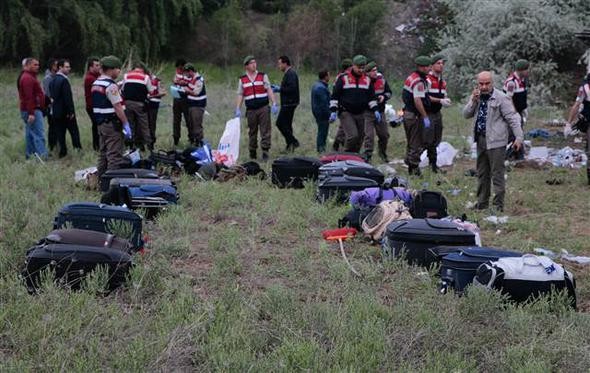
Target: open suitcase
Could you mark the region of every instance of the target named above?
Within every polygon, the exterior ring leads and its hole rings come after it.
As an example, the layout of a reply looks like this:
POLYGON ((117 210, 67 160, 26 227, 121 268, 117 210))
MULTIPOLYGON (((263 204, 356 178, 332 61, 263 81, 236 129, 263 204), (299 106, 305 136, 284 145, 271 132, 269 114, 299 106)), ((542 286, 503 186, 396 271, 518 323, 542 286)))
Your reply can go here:
POLYGON ((27 253, 24 267, 22 274, 29 292, 33 293, 39 288, 42 270, 49 269, 53 272, 54 280, 73 289, 78 289, 83 278, 99 266, 105 266, 108 272, 108 279, 107 290, 113 290, 125 282, 132 264, 132 258, 128 252, 111 248, 68 244, 50 244, 31 247, 27 253))
POLYGON ((377 187, 380 185, 374 180, 365 178, 349 176, 343 175, 345 176, 328 176, 319 181, 317 193, 316 197, 319 202, 325 202, 333 198, 339 203, 346 203, 352 191, 357 191, 372 187, 377 187))
POLYGON ((108 170, 101 176, 100 183, 100 187, 102 192, 106 192, 109 188, 111 179, 116 178, 131 178, 154 179, 158 179, 159 177, 158 173, 154 170, 150 170, 137 168, 126 168, 124 169, 108 170))
POLYGON ((317 180, 318 176, 318 171, 322 163, 318 159, 309 157, 295 157, 291 158, 283 157, 275 160, 272 164, 272 183, 282 188, 303 188, 304 184, 304 181, 317 180))
POLYGON ((412 264, 428 267, 432 264, 432 259, 428 250, 434 247, 443 245, 450 246, 476 246, 475 234, 466 230, 454 223, 446 220, 432 219, 410 219, 412 220, 399 221, 391 223, 387 228, 382 244, 382 252, 384 259, 391 259, 394 257, 404 256, 407 261, 412 264))
POLYGON ((88 230, 77 229, 71 228, 73 229, 60 229, 51 231, 46 237, 39 241, 38 245, 59 244, 64 244, 79 245, 101 247, 118 250, 126 252, 130 252, 132 247, 131 243, 126 239, 120 238, 112 234, 88 230))
POLYGON ((379 185, 383 184, 384 176, 382 172, 378 170, 368 163, 348 160, 346 161, 339 161, 326 164, 319 168, 319 179, 331 176, 347 176, 360 177, 375 180, 379 185))
POLYGON ((457 253, 451 253, 443 257, 440 269, 440 291, 444 293, 451 288, 459 293, 463 292, 466 287, 473 282, 477 270, 480 265, 506 257, 522 257, 522 253, 510 251, 498 248, 484 247, 469 247, 463 248, 457 253))
POLYGON ((133 211, 125 207, 108 205, 90 202, 78 202, 64 205, 58 212, 54 220, 54 229, 73 228, 89 230, 106 233, 113 234, 119 237, 129 240, 132 246, 132 251, 138 251, 143 249, 144 242, 142 238, 142 217, 133 211))

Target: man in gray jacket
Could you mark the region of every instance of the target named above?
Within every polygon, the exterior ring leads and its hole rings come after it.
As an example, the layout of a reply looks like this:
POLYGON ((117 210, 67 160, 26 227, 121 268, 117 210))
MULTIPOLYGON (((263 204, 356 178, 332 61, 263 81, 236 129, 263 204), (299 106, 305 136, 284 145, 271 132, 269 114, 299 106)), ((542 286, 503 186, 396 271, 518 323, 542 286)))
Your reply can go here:
POLYGON ((474 125, 474 138, 477 144, 477 163, 478 185, 477 194, 478 200, 475 209, 487 209, 489 205, 490 191, 490 181, 493 185, 495 195, 492 203, 498 211, 503 211, 505 191, 505 167, 504 162, 509 133, 509 128, 511 128, 516 138, 513 145, 515 150, 519 150, 522 146, 523 134, 520 124, 520 117, 515 109, 511 99, 498 89, 494 89, 492 72, 484 71, 477 75, 477 86, 472 93, 469 101, 463 109, 464 118, 475 118, 474 125))

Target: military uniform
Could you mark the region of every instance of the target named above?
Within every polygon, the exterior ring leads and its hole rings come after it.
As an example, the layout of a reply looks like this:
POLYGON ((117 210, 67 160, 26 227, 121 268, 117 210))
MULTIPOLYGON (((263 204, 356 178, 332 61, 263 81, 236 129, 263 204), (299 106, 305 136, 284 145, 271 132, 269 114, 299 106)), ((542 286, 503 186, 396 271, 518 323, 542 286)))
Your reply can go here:
POLYGON ((122 93, 125 100, 125 111, 130 123, 132 127, 133 135, 136 144, 142 148, 146 145, 151 149, 153 143, 150 132, 148 121, 146 102, 148 97, 148 93, 153 90, 150 77, 143 68, 137 68, 124 75, 122 93))
MULTIPOLYGON (((373 81, 374 89, 378 104, 378 110, 381 114, 382 121, 377 122, 377 121, 374 115, 368 114, 364 130, 365 137, 364 142, 365 153, 368 158, 370 158, 374 148, 374 138, 376 133, 378 140, 379 155, 384 162, 388 162, 387 152, 387 148, 389 136, 388 126, 385 117, 385 107, 386 103, 391 97, 392 92, 387 82, 382 74, 378 72, 376 77, 373 81), (380 102, 380 97, 382 97, 382 101, 380 102)), ((365 71, 369 72, 377 67, 375 63, 369 63, 365 71)))
MULTIPOLYGON (((580 87, 575 101, 582 104, 582 109, 579 114, 586 122, 590 122, 590 73, 584 82, 580 87)), ((586 132, 586 155, 588 156, 587 167, 587 171, 588 183, 590 186, 590 128, 588 128, 586 132)))
MULTIPOLYGON (((440 143, 442 139, 443 125, 443 120, 441 111, 442 107, 441 103, 431 101, 427 112, 431 122, 431 130, 428 132, 429 136, 424 136, 424 145, 427 150, 427 155, 431 166, 433 170, 437 171, 437 147, 440 143)), ((439 75, 431 71, 427 76, 428 88, 427 86, 428 96, 441 99, 447 98, 447 88, 446 81, 439 75)))
MULTIPOLYGON (((523 77, 519 74, 519 71, 528 69, 529 65, 528 61, 524 60, 518 60, 515 65, 516 71, 510 74, 510 76, 504 81, 503 90, 506 95, 511 98, 515 108, 521 119, 521 127, 524 127, 527 120, 528 112, 527 110, 528 106, 527 97, 528 92, 527 85, 527 78, 523 77)), ((523 146, 515 156, 516 159, 524 159, 524 148, 523 146)), ((509 132, 509 142, 514 141, 515 137, 512 131, 509 132)))
MULTIPOLYGON (((186 94, 184 92, 180 92, 180 98, 173 98, 173 136, 174 144, 178 145, 181 135, 181 126, 182 116, 184 116, 185 121, 188 131, 189 125, 189 121, 188 107, 186 98, 186 94)), ((184 74, 184 66, 180 67, 177 67, 173 81, 174 85, 183 88, 187 86, 188 82, 184 74)))
POLYGON ((206 105, 207 105, 207 98, 205 85, 203 77, 197 73, 192 65, 188 64, 184 67, 188 74, 188 84, 185 89, 187 96, 187 103, 189 115, 189 138, 192 143, 197 146, 200 146, 203 139, 203 128, 202 124, 206 105))
POLYGON ((152 89, 149 94, 148 99, 147 113, 148 119, 148 124, 153 147, 156 141, 157 117, 161 100, 162 88, 161 84, 161 80, 155 75, 150 76, 151 81, 152 89))
MULTIPOLYGON (((339 122, 333 145, 333 150, 338 151, 344 146, 345 138, 345 134, 342 126, 339 122)), ((340 75, 350 72, 352 64, 352 59, 346 58, 341 61, 341 71, 336 77, 335 82, 339 79, 340 75)))

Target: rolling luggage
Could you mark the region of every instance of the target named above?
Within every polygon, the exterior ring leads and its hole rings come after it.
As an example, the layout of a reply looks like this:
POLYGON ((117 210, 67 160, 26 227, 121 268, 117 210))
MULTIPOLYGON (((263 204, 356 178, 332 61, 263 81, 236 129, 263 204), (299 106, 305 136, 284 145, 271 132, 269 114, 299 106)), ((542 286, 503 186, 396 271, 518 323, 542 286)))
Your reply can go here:
POLYGON ((304 188, 304 181, 317 180, 318 176, 318 171, 321 163, 318 159, 309 157, 297 157, 289 158, 285 157, 276 159, 272 164, 272 183, 282 188, 304 188))
POLYGON ((106 192, 109 188, 111 179, 116 178, 134 178, 153 179, 157 179, 160 177, 156 171, 136 168, 125 168, 127 169, 108 170, 101 176, 100 183, 101 191, 106 192))
POLYGON ((573 274, 564 269, 561 265, 554 262, 548 257, 526 254, 521 257, 510 257, 500 258, 496 261, 480 265, 475 273, 474 284, 485 286, 486 288, 499 290, 513 301, 522 302, 550 293, 555 290, 566 290, 572 308, 576 308, 575 280, 573 274))
POLYGON ((88 230, 76 229, 58 229, 51 232, 44 238, 37 245, 61 244, 79 245, 101 247, 113 249, 128 252, 130 251, 132 246, 128 240, 120 238, 112 234, 88 230))
POLYGON ((346 152, 341 152, 337 153, 331 153, 321 156, 319 160, 322 164, 326 164, 339 161, 344 161, 348 160, 361 162, 365 162, 364 158, 358 153, 346 152))
POLYGON ((334 162, 324 165, 319 168, 319 178, 322 179, 331 176, 345 176, 361 177, 374 180, 380 185, 383 184, 384 176, 382 172, 378 170, 368 163, 348 160, 349 161, 340 161, 334 162))
POLYGON ((332 198, 334 198, 339 203, 346 203, 352 191, 357 191, 372 187, 378 187, 379 185, 375 180, 358 177, 348 176, 332 176, 326 177, 319 181, 317 194, 316 196, 318 201, 323 203, 332 198))
POLYGON ((447 202, 444 196, 439 192, 423 190, 417 193, 413 199, 410 208, 410 213, 413 218, 428 218, 439 219, 448 216, 447 209, 447 202))
POLYGON ((412 220, 397 221, 390 224, 387 228, 382 244, 382 252, 384 259, 391 259, 394 257, 404 256, 408 263, 427 267, 432 264, 428 253, 428 249, 438 246, 444 245, 449 246, 475 246, 475 234, 465 230, 456 224, 450 221, 435 219, 410 219, 412 220))
POLYGON ((54 220, 54 225, 53 229, 72 228, 91 230, 100 232, 113 234, 119 237, 129 240, 132 246, 132 251, 138 251, 143 249, 144 243, 142 237, 142 217, 136 213, 125 207, 108 205, 90 202, 79 202, 64 205, 58 212, 54 220))
POLYGON ((123 284, 126 280, 127 276, 132 265, 132 259, 129 253, 119 250, 110 248, 68 244, 50 244, 32 247, 26 254, 25 264, 22 274, 29 292, 34 293, 39 287, 43 269, 50 269, 53 273, 55 281, 74 289, 79 289, 83 278, 98 266, 105 266, 108 272, 108 280, 107 289, 112 290, 123 284))
POLYGON ((503 249, 486 247, 469 247, 467 248, 462 248, 460 252, 446 255, 442 259, 440 270, 440 291, 445 294, 450 287, 460 294, 464 291, 465 287, 473 282, 477 270, 482 263, 496 261, 500 258, 509 257, 521 257, 522 253, 504 250, 503 249))

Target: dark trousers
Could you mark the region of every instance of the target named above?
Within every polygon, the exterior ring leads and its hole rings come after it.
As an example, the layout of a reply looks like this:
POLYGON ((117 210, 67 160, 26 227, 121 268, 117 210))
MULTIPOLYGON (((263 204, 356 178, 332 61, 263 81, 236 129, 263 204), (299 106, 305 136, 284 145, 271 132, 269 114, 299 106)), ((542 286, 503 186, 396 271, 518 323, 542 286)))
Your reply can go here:
POLYGON ((337 152, 341 150, 341 149, 344 145, 346 136, 345 135, 342 125, 342 123, 339 123, 335 137, 335 139, 333 145, 333 150, 337 152))
POLYGON ((203 120, 205 109, 204 107, 188 106, 189 118, 189 139, 192 144, 199 146, 203 138, 203 120))
POLYGON ((257 141, 258 133, 260 130, 260 138, 261 136, 260 145, 263 152, 269 151, 271 146, 271 131, 270 106, 264 106, 257 109, 247 109, 246 116, 248 125, 249 149, 251 152, 255 152, 257 148, 257 141))
POLYGON ((281 106, 276 122, 276 125, 281 133, 285 139, 287 146, 294 145, 299 145, 298 140, 294 137, 292 124, 295 110, 297 106, 281 106))
POLYGON ((119 122, 110 121, 101 123, 98 127, 100 143, 99 154, 97 165, 97 170, 98 176, 102 175, 106 170, 117 169, 121 168, 126 163, 123 157, 124 145, 124 139, 122 131, 122 127, 119 122))
POLYGON ((329 130, 329 118, 321 118, 315 117, 318 128, 316 140, 316 149, 318 153, 322 153, 326 151, 326 146, 327 138, 329 130))
POLYGON ((182 116, 184 116, 185 121, 187 128, 187 132, 189 129, 189 122, 190 124, 187 101, 186 99, 173 99, 173 137, 175 145, 177 145, 179 140, 181 136, 181 126, 182 116))
POLYGON ((60 118, 54 117, 53 120, 56 131, 57 141, 59 145, 59 157, 63 157, 67 155, 66 132, 69 132, 71 139, 73 147, 77 149, 82 149, 77 121, 75 117, 71 118, 63 117, 65 118, 60 118))
POLYGON ((504 163, 505 159, 505 147, 493 149, 486 149, 486 137, 479 135, 477 139, 477 162, 476 160, 477 169, 478 182, 477 195, 478 199, 477 208, 482 209, 489 207, 489 200, 491 193, 490 182, 493 186, 494 192, 493 205, 502 212, 504 206, 505 186, 505 167, 504 163))
POLYGON ((414 113, 409 111, 404 111, 404 127, 406 136, 407 144, 405 162, 408 166, 414 169, 418 168, 423 145, 423 122, 421 118, 414 113))
POLYGON ((377 134, 379 151, 381 157, 385 158, 386 156, 388 140, 389 138, 388 125, 385 120, 384 112, 380 111, 382 118, 381 122, 377 122, 374 112, 367 112, 366 115, 364 133, 365 131, 364 146, 365 154, 370 155, 373 153, 374 147, 374 139, 377 134))
POLYGON ((148 119, 148 125, 152 142, 152 148, 156 141, 156 129, 157 119, 159 108, 159 103, 148 103, 148 109, 147 113, 148 119))
POLYGON ((91 121, 92 125, 92 141, 93 149, 96 151, 100 150, 99 149, 99 136, 97 124, 93 114, 92 108, 86 108, 86 111, 91 121))
POLYGON ((341 125, 345 134, 344 151, 359 153, 364 137, 364 132, 366 117, 365 113, 354 114, 345 111, 340 113, 339 117, 341 125))
POLYGON ((429 130, 424 129, 424 146, 427 150, 427 153, 430 165, 436 165, 437 161, 437 147, 440 143, 442 139, 443 124, 442 119, 442 115, 440 111, 436 113, 428 113, 428 116, 431 122, 431 126, 429 130))
POLYGON ((126 108, 125 113, 130 124, 133 134, 133 140, 135 144, 141 147, 148 145, 151 149, 152 141, 148 124, 147 111, 147 104, 143 102, 127 100, 125 103, 126 108))
POLYGON ((47 116, 48 126, 48 144, 49 150, 53 150, 57 144, 57 127, 56 127, 54 118, 52 114, 48 114, 47 116))

